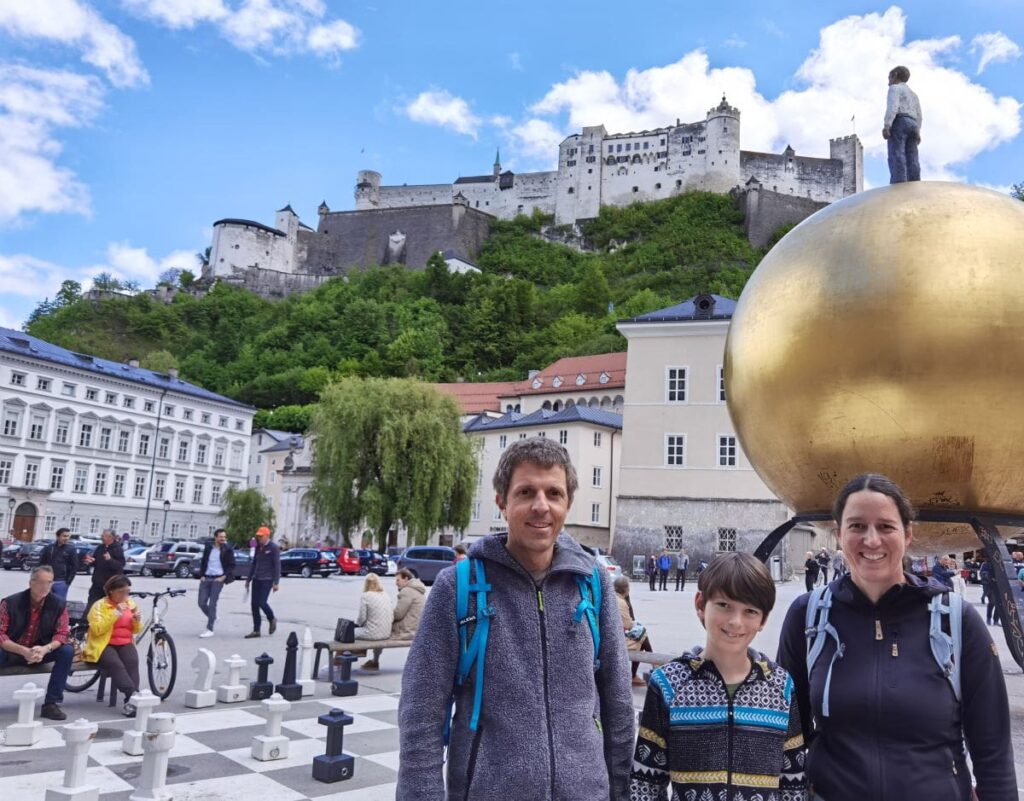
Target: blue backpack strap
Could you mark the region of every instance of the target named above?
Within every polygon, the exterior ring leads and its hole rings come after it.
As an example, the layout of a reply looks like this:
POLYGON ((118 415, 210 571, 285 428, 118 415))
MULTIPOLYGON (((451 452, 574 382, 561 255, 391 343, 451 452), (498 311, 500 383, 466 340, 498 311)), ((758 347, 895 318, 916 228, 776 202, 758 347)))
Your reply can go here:
POLYGON ((832 604, 832 594, 829 586, 815 588, 810 594, 805 620, 805 636, 807 640, 807 651, 806 666, 808 681, 813 667, 824 648, 828 636, 836 642, 836 649, 830 661, 823 694, 822 711, 823 718, 830 715, 829 695, 833 667, 837 658, 841 658, 845 649, 834 626, 829 621, 829 615, 832 604))
POLYGON ((586 616, 592 637, 594 653, 593 663, 595 672, 600 669, 599 653, 600 649, 600 627, 599 618, 602 601, 602 594, 600 578, 600 568, 596 565, 589 577, 576 576, 576 580, 580 593, 581 599, 575 611, 574 622, 579 623, 586 616))
MULTIPOLYGON (((490 620, 493 613, 487 602, 487 595, 492 586, 487 583, 483 561, 478 559, 463 559, 456 563, 456 617, 459 639, 459 658, 456 670, 455 686, 463 686, 475 664, 476 670, 473 707, 469 727, 473 732, 477 729, 482 701, 486 647, 490 620), (476 593, 476 615, 469 615, 469 601, 471 593, 476 593), (469 624, 475 624, 472 636, 468 633, 469 624)), ((444 734, 445 745, 449 742, 454 698, 454 690, 450 699, 444 734)))
POLYGON ((945 592, 939 595, 934 596, 929 604, 930 617, 929 634, 929 643, 933 656, 952 688, 957 701, 961 701, 962 608, 962 598, 956 593, 945 592), (944 615, 949 617, 949 633, 943 630, 942 620, 944 615))

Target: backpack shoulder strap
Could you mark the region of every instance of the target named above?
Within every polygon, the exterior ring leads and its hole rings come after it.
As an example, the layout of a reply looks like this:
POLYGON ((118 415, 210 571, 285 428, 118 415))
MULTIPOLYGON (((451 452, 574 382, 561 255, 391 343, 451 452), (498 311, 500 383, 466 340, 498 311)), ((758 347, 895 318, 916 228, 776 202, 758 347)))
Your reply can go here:
POLYGON ((845 648, 839 637, 838 632, 828 620, 832 603, 831 587, 827 585, 812 590, 808 603, 805 619, 805 635, 807 642, 806 668, 808 680, 815 663, 821 654, 829 636, 835 641, 836 648, 830 661, 823 694, 822 711, 823 717, 828 717, 830 708, 829 702, 832 671, 835 661, 843 656, 845 648))
POLYGON ((595 671, 599 670, 600 666, 599 652, 600 648, 600 627, 599 618, 602 601, 602 593, 599 566, 595 565, 589 577, 575 576, 581 598, 574 615, 574 622, 579 623, 585 615, 592 635, 594 654, 593 662, 595 671))
MULTIPOLYGON (((456 619, 459 641, 458 658, 454 686, 462 686, 466 682, 475 664, 473 707, 469 727, 474 732, 477 728, 482 702, 486 648, 490 621, 493 611, 488 604, 487 596, 492 587, 487 583, 483 559, 463 559, 456 563, 456 619), (475 593, 475 614, 468 612, 471 593, 475 593), (474 625, 472 635, 468 634, 470 625, 474 625)), ((444 738, 446 746, 450 736, 450 728, 454 706, 454 689, 449 701, 449 709, 445 725, 444 738)))
POLYGON ((929 632, 929 642, 932 653, 940 669, 949 682, 958 703, 961 699, 962 617, 963 613, 962 599, 957 593, 945 592, 933 597, 929 604, 930 617, 929 632))

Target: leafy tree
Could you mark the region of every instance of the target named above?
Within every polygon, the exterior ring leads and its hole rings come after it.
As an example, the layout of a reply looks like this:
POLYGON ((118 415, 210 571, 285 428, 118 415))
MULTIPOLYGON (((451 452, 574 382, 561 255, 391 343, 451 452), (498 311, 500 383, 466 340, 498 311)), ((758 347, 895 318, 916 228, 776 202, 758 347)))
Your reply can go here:
POLYGON ((312 416, 315 405, 311 404, 306 406, 294 405, 280 406, 272 410, 261 410, 256 413, 253 420, 253 428, 265 428, 293 433, 305 433, 311 425, 312 416))
POLYGON ((157 286, 164 286, 174 288, 178 286, 182 269, 172 267, 165 270, 158 275, 157 286))
POLYGON ((1012 197, 1020 201, 1024 201, 1024 182, 1013 185, 1010 193, 1012 197))
POLYGON ((158 350, 147 353, 140 361, 140 366, 159 373, 166 373, 171 369, 179 369, 178 360, 173 354, 166 350, 158 350))
POLYGON ((386 546, 388 531, 397 523, 405 526, 412 542, 423 543, 432 532, 449 525, 462 531, 468 524, 477 475, 477 461, 470 441, 461 433, 460 412, 454 400, 421 383, 406 379, 371 379, 345 378, 326 388, 314 413, 311 431, 314 442, 312 497, 318 517, 338 527, 346 537, 364 521, 372 528, 382 549, 386 546))
POLYGON ((189 270, 182 270, 179 275, 179 284, 182 289, 187 289, 193 285, 196 279, 195 274, 189 270))
POLYGON ((229 487, 222 495, 220 516, 225 518, 224 527, 231 542, 237 545, 246 545, 260 526, 267 526, 273 529, 275 524, 275 517, 272 505, 257 488, 238 489, 229 487))
POLYGON ((56 294, 54 301, 54 307, 58 309, 70 306, 80 299, 82 288, 79 282, 71 280, 65 280, 56 294))

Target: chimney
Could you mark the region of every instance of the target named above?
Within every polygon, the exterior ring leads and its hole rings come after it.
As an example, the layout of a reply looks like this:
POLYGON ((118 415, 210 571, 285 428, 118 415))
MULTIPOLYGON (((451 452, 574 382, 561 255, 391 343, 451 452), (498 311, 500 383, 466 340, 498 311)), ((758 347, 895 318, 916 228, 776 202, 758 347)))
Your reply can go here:
POLYGON ((140 365, 139 360, 134 358, 128 360, 128 365, 133 368, 138 368, 140 365))
POLYGON ((167 372, 168 376, 172 379, 177 379, 179 372, 177 368, 169 368, 167 372))

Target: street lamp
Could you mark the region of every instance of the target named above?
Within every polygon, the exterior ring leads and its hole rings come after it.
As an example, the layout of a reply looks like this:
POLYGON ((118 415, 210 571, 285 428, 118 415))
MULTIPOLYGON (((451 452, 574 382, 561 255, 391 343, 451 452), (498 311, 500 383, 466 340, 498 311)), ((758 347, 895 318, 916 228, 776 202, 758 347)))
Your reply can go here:
POLYGON ((14 538, 14 509, 16 505, 16 501, 12 496, 8 501, 8 525, 10 536, 14 538))
POLYGON ((162 533, 161 535, 163 539, 166 539, 166 530, 167 516, 171 506, 171 502, 168 500, 163 501, 163 518, 162 533))

